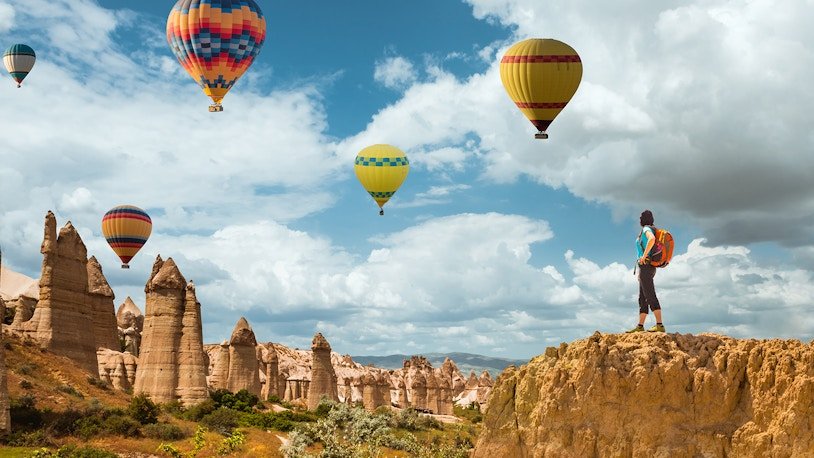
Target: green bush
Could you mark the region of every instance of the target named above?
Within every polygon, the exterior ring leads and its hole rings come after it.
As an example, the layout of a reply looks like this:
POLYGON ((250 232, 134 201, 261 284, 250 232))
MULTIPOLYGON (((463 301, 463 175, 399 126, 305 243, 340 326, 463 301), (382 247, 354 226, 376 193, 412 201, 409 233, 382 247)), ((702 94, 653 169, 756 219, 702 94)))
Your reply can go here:
POLYGON ((186 435, 182 429, 176 425, 165 423, 157 423, 144 426, 143 431, 144 435, 149 438, 171 441, 176 440, 183 439, 186 435))
POLYGON ((272 403, 275 404, 280 404, 282 401, 280 397, 276 395, 269 395, 267 399, 267 401, 272 403))
POLYGON ((28 376, 34 373, 38 366, 36 364, 32 363, 27 363, 19 366, 17 370, 17 373, 28 376))
POLYGON ((128 437, 138 437, 140 433, 141 424, 137 421, 128 416, 115 414, 106 417, 102 425, 103 425, 103 430, 112 434, 128 437))
POLYGON ((225 408, 247 412, 251 412, 253 407, 258 404, 259 400, 257 396, 250 393, 244 389, 234 393, 224 389, 220 389, 211 393, 210 397, 215 403, 217 408, 225 408))
POLYGON ((227 455, 239 449, 245 442, 245 435, 239 430, 235 430, 234 432, 222 441, 217 451, 219 455, 227 455))
POLYGON ((479 405, 474 403, 469 406, 465 408, 460 407, 456 405, 454 407, 454 415, 458 417, 466 419, 475 424, 481 422, 483 418, 479 405))
POLYGON ((19 385, 22 389, 28 390, 33 388, 33 387, 32 383, 27 380, 23 379, 24 380, 20 380, 19 385))
POLYGON ((71 395, 81 399, 84 399, 84 395, 83 395, 79 392, 72 386, 67 384, 59 385, 56 389, 57 391, 71 395))
POLYGON ((441 423, 437 420, 430 416, 421 414, 412 408, 406 408, 389 415, 389 422, 391 427, 399 429, 404 429, 410 431, 418 431, 432 429, 442 429, 441 423))
POLYGON ((230 434, 234 428, 238 426, 240 415, 238 412, 230 409, 220 408, 202 418, 200 422, 201 425, 211 430, 219 433, 225 436, 230 434))
POLYGON ((87 382, 91 385, 101 389, 105 391, 109 391, 111 389, 111 385, 107 382, 99 378, 89 375, 87 378, 87 382))
POLYGON ((4 439, 6 445, 18 447, 27 447, 50 446, 54 444, 50 436, 43 430, 35 430, 33 431, 14 431, 4 439))
POLYGON ((209 414, 213 412, 217 409, 216 405, 214 401, 210 399, 195 405, 188 408, 179 415, 177 415, 181 418, 186 419, 192 421, 198 422, 204 417, 209 414))
POLYGON ((43 423, 42 413, 36 407, 36 398, 29 393, 18 398, 12 398, 10 401, 10 412, 12 431, 37 429, 41 427, 43 423))
POLYGON ((118 458, 118 455, 104 450, 88 446, 78 447, 74 445, 68 445, 60 448, 56 451, 52 452, 46 449, 41 449, 36 451, 32 454, 32 458, 118 458))
POLYGON ((177 400, 170 402, 161 404, 160 406, 163 411, 176 417, 181 417, 185 410, 182 403, 177 400))
POLYGON ((144 394, 140 394, 133 397, 127 410, 128 415, 143 425, 156 423, 158 421, 158 417, 160 410, 158 406, 150 400, 148 396, 144 394))

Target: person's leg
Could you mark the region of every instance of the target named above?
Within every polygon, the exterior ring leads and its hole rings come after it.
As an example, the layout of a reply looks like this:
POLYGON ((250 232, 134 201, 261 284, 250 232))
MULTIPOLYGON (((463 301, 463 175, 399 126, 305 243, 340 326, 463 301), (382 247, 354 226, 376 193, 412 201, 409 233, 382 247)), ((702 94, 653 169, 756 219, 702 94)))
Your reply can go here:
POLYGON ((639 297, 638 299, 640 312, 639 317, 639 321, 638 326, 628 331, 627 333, 639 332, 644 330, 643 325, 646 319, 648 312, 648 305, 646 301, 644 292, 640 280, 639 285, 639 297))
POLYGON ((640 282, 641 288, 645 301, 656 317, 656 326, 652 330, 664 330, 659 326, 663 326, 661 310, 660 304, 655 291, 654 278, 656 272, 656 268, 652 266, 642 266, 640 274, 640 282))

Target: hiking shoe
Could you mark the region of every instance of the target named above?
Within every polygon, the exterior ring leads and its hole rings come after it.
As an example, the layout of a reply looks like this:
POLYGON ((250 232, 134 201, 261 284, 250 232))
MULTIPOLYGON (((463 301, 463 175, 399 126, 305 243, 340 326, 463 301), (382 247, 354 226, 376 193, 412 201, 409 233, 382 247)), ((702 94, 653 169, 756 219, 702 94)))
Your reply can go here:
POLYGON ((625 332, 625 333, 629 333, 644 332, 644 328, 643 325, 638 325, 632 329, 625 332))
POLYGON ((648 332, 666 332, 665 328, 663 324, 658 324, 652 327, 653 328, 648 329, 648 332))

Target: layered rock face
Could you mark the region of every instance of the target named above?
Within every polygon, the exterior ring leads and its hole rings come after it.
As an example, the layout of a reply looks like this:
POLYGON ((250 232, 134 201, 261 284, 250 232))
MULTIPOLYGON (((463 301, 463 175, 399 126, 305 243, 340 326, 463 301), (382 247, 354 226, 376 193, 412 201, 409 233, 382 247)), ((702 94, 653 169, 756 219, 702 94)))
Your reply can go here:
POLYGON ((114 301, 115 296, 103 273, 101 266, 95 257, 91 257, 87 263, 87 267, 89 302, 93 316, 93 330, 95 342, 95 348, 109 349, 119 351, 120 347, 118 336, 118 327, 116 318, 114 301))
POLYGON ((312 361, 311 382, 308 390, 307 401, 308 409, 313 410, 317 408, 322 397, 326 397, 329 400, 337 402, 339 401, 337 386, 337 377, 332 364, 331 355, 331 348, 328 342, 321 333, 317 333, 314 337, 312 343, 312 361))
POLYGON ((284 386, 281 391, 281 386, 284 382, 279 375, 279 364, 276 350, 272 343, 258 346, 260 353, 261 373, 265 375, 261 392, 262 399, 268 399, 273 396, 280 398, 283 396, 284 386))
POLYGON ((68 222, 57 234, 55 215, 49 211, 45 219, 44 239, 41 248, 43 259, 39 290, 40 296, 35 310, 30 320, 18 323, 12 329, 37 341, 44 348, 54 353, 66 356, 93 375, 98 373, 96 351, 94 302, 89 293, 87 250, 75 228, 68 222))
POLYGON ((124 353, 100 347, 97 351, 97 355, 99 370, 99 375, 102 380, 107 382, 117 389, 125 391, 132 389, 135 380, 138 363, 138 358, 129 353, 124 353))
POLYGON ((255 335, 245 318, 241 317, 233 330, 229 344, 229 366, 227 382, 227 390, 235 392, 245 389, 251 393, 260 396, 261 392, 259 373, 259 363, 256 348, 257 344, 255 335))
POLYGON ((622 335, 602 335, 597 333, 590 338, 550 348, 521 368, 510 367, 498 377, 491 395, 474 456, 553 457, 647 456, 652 457, 779 457, 814 456, 814 344, 777 340, 740 340, 713 335, 644 334, 622 335))
POLYGON ((127 297, 125 301, 120 306, 117 312, 116 317, 120 340, 123 341, 123 352, 138 356, 141 343, 141 336, 143 331, 144 317, 141 311, 131 298, 127 297))
POLYGON ((133 392, 147 394, 156 402, 164 403, 179 400, 185 405, 192 405, 208 399, 206 379, 206 364, 202 341, 200 306, 195 296, 194 284, 188 284, 171 257, 165 263, 159 256, 153 266, 152 274, 146 285, 146 313, 137 373, 133 392))
MULTIPOLYGON (((0 435, 7 434, 10 432, 11 423, 10 420, 8 387, 7 376, 7 372, 5 362, 5 348, 3 342, 2 329, 2 325, 0 322, 0 435)), ((2 298, 0 296, 0 316, 5 316, 5 304, 2 298)))

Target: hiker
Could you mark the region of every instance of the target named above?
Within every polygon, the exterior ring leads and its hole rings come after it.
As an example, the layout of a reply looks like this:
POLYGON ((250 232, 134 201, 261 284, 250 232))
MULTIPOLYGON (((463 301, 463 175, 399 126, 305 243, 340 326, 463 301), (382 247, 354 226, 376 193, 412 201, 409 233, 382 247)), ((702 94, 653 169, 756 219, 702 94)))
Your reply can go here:
POLYGON ((656 318, 656 325, 649 329, 648 332, 666 332, 662 320, 661 308, 655 291, 654 280, 656 269, 650 262, 649 255, 656 242, 653 213, 649 210, 644 210, 640 216, 640 224, 643 228, 636 240, 638 258, 637 262, 639 285, 639 322, 637 326, 626 333, 644 332, 644 323, 648 314, 648 307, 652 310, 656 318))

